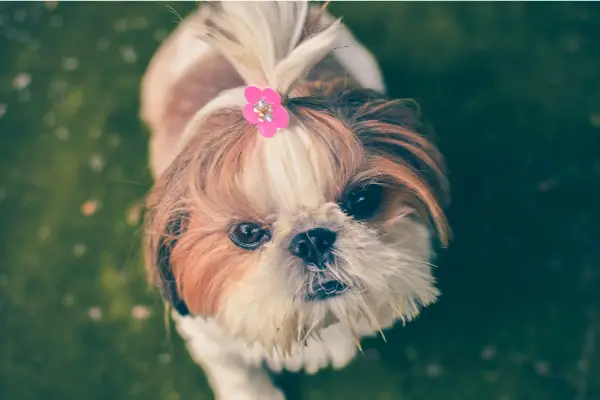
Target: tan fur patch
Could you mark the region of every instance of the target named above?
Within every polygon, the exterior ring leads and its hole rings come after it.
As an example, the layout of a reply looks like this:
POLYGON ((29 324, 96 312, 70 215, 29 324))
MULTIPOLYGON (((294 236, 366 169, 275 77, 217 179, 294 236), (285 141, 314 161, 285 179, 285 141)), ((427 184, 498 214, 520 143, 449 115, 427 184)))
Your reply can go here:
POLYGON ((166 96, 164 112, 162 116, 162 127, 166 133, 175 134, 180 133, 193 115, 217 95, 224 90, 243 85, 242 79, 223 56, 214 51, 210 51, 198 60, 197 65, 190 69, 171 87, 166 96))
MULTIPOLYGON (((195 227, 192 225, 175 248, 172 259, 172 266, 175 278, 179 286, 178 289, 191 312, 198 315, 213 316, 217 313, 222 296, 226 296, 230 285, 241 280, 246 273, 252 272, 251 269, 257 262, 258 253, 249 253, 236 247, 224 233, 220 231, 203 234, 194 234, 195 227)), ((202 224, 201 220, 195 218, 192 224, 202 224)), ((203 230, 200 226, 199 231, 203 230)))

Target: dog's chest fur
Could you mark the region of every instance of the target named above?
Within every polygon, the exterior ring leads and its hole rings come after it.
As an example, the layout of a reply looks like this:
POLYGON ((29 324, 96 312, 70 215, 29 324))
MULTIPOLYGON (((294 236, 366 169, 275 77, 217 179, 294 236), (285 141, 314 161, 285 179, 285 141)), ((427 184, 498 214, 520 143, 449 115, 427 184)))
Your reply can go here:
MULTIPOLYGON (((324 329, 320 333, 320 340, 312 338, 307 339, 306 346, 297 343, 292 349, 292 355, 285 357, 277 353, 270 355, 261 345, 251 346, 243 341, 231 339, 214 321, 200 317, 182 317, 175 313, 173 316, 177 330, 185 342, 193 358, 204 359, 207 352, 214 352, 214 357, 233 358, 241 357, 239 361, 259 367, 264 363, 274 372, 280 372, 284 370, 295 372, 302 370, 308 373, 314 373, 323 368, 331 366, 335 369, 343 368, 354 358, 358 350, 351 332, 340 324, 336 324, 324 329)), ((371 334, 372 329, 365 323, 355 327, 357 335, 362 338, 371 334)))

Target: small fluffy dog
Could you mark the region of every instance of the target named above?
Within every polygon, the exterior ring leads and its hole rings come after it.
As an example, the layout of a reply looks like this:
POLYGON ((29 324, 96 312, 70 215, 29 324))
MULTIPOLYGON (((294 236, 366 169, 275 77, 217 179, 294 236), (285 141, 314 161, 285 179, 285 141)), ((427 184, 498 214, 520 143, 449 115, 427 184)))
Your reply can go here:
POLYGON ((343 367, 355 356, 362 337, 375 334, 399 321, 409 321, 438 297, 430 265, 433 243, 446 244, 448 230, 443 210, 448 191, 442 157, 426 136, 414 103, 387 98, 377 62, 341 23, 322 9, 303 2, 207 2, 183 22, 156 53, 143 79, 141 115, 152 131, 150 146, 151 168, 156 179, 145 218, 145 239, 148 273, 173 308, 173 318, 195 361, 203 366, 217 399, 283 399, 263 368, 314 371, 326 366, 343 367))

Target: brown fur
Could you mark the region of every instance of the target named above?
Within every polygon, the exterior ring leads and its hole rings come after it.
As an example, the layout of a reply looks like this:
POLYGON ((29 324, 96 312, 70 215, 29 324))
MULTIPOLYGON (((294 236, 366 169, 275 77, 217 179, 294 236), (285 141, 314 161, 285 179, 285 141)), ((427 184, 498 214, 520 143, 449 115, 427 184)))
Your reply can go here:
POLYGON ((248 207, 237 187, 232 183, 243 167, 246 151, 251 150, 254 142, 253 129, 244 122, 239 111, 226 111, 209 118, 185 149, 157 181, 148 202, 149 210, 146 221, 148 272, 151 280, 158 283, 164 278, 157 269, 159 262, 157 255, 167 232, 174 219, 182 219, 184 228, 178 237, 166 237, 169 242, 177 241, 173 248, 170 266, 178 285, 177 290, 188 305, 193 305, 195 312, 212 313, 217 308, 218 298, 227 283, 227 277, 232 275, 239 280, 239 272, 234 269, 238 263, 225 262, 219 250, 226 248, 230 250, 226 254, 235 254, 234 246, 224 242, 231 218, 256 220, 259 216, 257 212, 248 207))
POLYGON ((194 113, 206 104, 223 90, 242 85, 243 81, 223 56, 214 51, 205 55, 198 63, 202 67, 189 69, 171 88, 166 95, 164 113, 161 117, 164 131, 173 133, 182 131, 194 113))
MULTIPOLYGON (((449 231, 443 208, 449 200, 444 161, 436 146, 427 137, 425 132, 418 132, 426 129, 421 122, 418 110, 411 109, 414 103, 386 99, 383 95, 352 87, 347 81, 339 79, 331 82, 311 82, 306 91, 314 93, 314 99, 299 102, 311 104, 320 109, 320 115, 327 115, 335 121, 335 140, 350 136, 352 140, 345 139, 346 144, 353 140, 363 153, 362 164, 353 168, 355 175, 352 180, 342 180, 348 184, 372 180, 383 181, 387 188, 386 198, 395 199, 394 204, 398 207, 405 207, 409 205, 417 211, 425 221, 431 220, 437 231, 442 244, 447 245, 449 238, 449 231), (407 155, 416 161, 416 165, 410 165, 401 155, 407 155), (362 100, 357 104, 351 104, 351 98, 362 100)), ((298 111, 309 113, 314 121, 319 114, 313 111, 298 111)), ((357 155, 353 152, 351 157, 352 163, 356 163, 357 155)))
MULTIPOLYGON (((244 251, 232 244, 226 234, 232 221, 249 220, 269 224, 269 216, 254 208, 236 184, 236 180, 249 162, 248 158, 260 139, 255 127, 247 124, 242 118, 239 111, 225 111, 210 118, 158 181, 149 202, 150 213, 147 219, 148 249, 150 260, 154 260, 159 241, 174 216, 187 215, 186 230, 174 248, 171 263, 179 294, 192 313, 203 315, 214 315, 218 310, 220 298, 225 295, 229 285, 240 280, 258 261, 256 253, 244 251)), ((300 89, 307 93, 316 92, 317 96, 291 100, 290 109, 314 136, 320 157, 329 157, 338 174, 327 195, 330 201, 336 201, 347 187, 358 181, 377 180, 387 184, 386 198, 391 199, 380 212, 392 216, 397 215, 396 208, 409 206, 414 209, 426 220, 431 218, 444 245, 448 238, 447 226, 442 208, 445 199, 436 195, 446 193, 442 159, 434 146, 421 135, 409 128, 415 121, 404 121, 402 125, 395 124, 393 119, 405 114, 399 103, 375 97, 353 110, 349 105, 335 102, 351 94, 338 84, 336 88, 327 87, 330 98, 324 98, 319 95, 325 85, 321 84, 307 85, 300 89), (417 170, 393 153, 399 148, 408 151, 428 169, 417 170)), ((155 261, 149 262, 149 273, 156 278, 155 261)))
MULTIPOLYGON (((193 314, 215 316, 229 287, 243 278, 258 262, 259 252, 250 252, 237 248, 228 237, 228 230, 234 221, 253 221, 268 225, 275 210, 266 210, 248 200, 238 183, 243 170, 253 163, 251 158, 263 138, 257 134, 256 127, 245 123, 240 110, 223 110, 206 119, 174 161, 161 163, 155 186, 148 200, 148 211, 145 219, 147 268, 150 280, 161 286, 171 302, 180 297, 193 314)), ((284 103, 291 116, 291 123, 301 122, 312 136, 318 157, 331 163, 336 174, 325 194, 328 201, 336 201, 352 186, 375 180, 385 186, 385 203, 375 218, 381 221, 397 216, 401 209, 411 208, 425 221, 433 223, 442 243, 447 244, 449 233, 443 210, 448 200, 443 158, 425 134, 418 110, 411 109, 410 103, 390 100, 380 93, 359 88, 332 56, 328 56, 312 69, 304 82, 295 86, 284 103)), ((148 87, 153 87, 155 92, 144 96, 161 101, 148 103, 142 114, 153 130, 153 146, 166 147, 173 145, 194 114, 221 91, 242 85, 241 78, 222 56, 211 51, 175 81, 157 85, 167 73, 170 59, 174 54, 172 37, 149 69, 148 87)), ((306 23, 304 38, 321 30, 319 11, 313 9, 306 23)), ((172 149, 161 153, 173 153, 172 149)))
POLYGON ((220 231, 195 235, 193 226, 180 242, 175 249, 172 260, 175 278, 180 285, 179 289, 182 298, 192 312, 199 315, 212 316, 216 314, 221 298, 227 295, 227 290, 230 284, 239 281, 256 263, 257 253, 246 254, 247 252, 235 246, 224 233, 220 231))

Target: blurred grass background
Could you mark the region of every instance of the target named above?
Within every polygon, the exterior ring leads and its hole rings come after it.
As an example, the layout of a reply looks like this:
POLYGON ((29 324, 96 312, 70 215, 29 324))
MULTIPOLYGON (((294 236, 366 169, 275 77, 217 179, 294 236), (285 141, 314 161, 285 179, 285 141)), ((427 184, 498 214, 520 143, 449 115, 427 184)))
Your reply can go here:
MULTIPOLYGON (((417 98, 437 132, 450 167, 454 201, 448 213, 456 236, 449 250, 442 254, 436 273, 444 296, 415 322, 387 333, 388 345, 378 339, 365 342, 365 354, 342 372, 325 371, 315 376, 285 375, 279 379, 291 399, 390 399, 430 400, 600 399, 600 310, 598 228, 600 220, 600 3, 465 3, 333 2, 331 8, 379 58, 392 96, 417 98)), ((161 301, 145 284, 140 251, 140 205, 152 182, 147 165, 147 132, 138 119, 139 82, 149 58, 179 19, 174 11, 185 16, 195 3, 127 3, 1 3, 0 8, 0 361, 0 399, 211 399, 202 371, 191 362, 177 335, 166 334, 161 301)))

